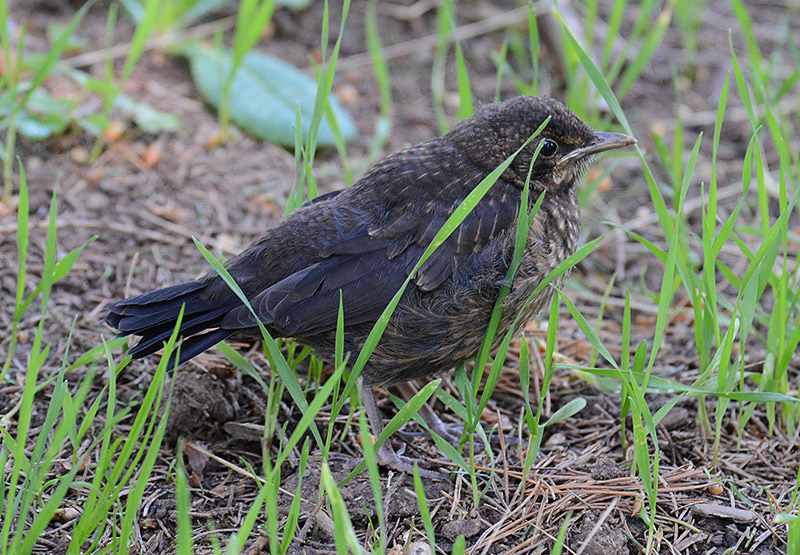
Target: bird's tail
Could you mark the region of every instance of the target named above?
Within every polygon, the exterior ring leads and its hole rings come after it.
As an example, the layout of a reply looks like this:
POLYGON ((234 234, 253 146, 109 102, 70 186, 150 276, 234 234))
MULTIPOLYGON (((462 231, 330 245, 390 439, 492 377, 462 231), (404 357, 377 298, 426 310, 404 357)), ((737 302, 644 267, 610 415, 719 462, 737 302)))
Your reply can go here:
POLYGON ((182 306, 186 306, 178 335, 184 339, 181 345, 179 365, 234 334, 234 330, 223 329, 219 327, 225 314, 241 303, 233 293, 220 295, 208 295, 209 281, 191 281, 152 291, 120 301, 110 306, 105 321, 119 331, 121 336, 132 335, 141 336, 141 340, 128 352, 135 358, 140 358, 158 351, 173 332, 182 306))

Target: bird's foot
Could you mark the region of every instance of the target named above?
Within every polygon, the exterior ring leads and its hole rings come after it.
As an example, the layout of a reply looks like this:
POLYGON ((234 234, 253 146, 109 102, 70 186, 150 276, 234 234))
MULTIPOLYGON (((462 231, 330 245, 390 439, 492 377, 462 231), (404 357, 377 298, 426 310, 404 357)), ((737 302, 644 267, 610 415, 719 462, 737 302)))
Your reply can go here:
MULTIPOLYGON (((462 437, 466 445, 469 441, 469 431, 465 422, 448 424, 443 421, 430 403, 424 403, 418 412, 424 422, 426 427, 451 445, 457 447, 462 444, 462 437)), ((415 395, 418 390, 410 383, 405 383, 395 386, 404 398, 409 399, 415 395)), ((413 438, 419 437, 417 433, 412 432, 402 429, 394 434, 409 443, 413 438)), ((474 432, 473 437, 474 443, 482 446, 484 442, 480 433, 474 432)), ((493 434, 487 438, 494 444, 500 443, 497 434, 493 434)), ((505 436, 505 443, 513 443, 515 439, 505 436)))
MULTIPOLYGON (((455 424, 447 425, 440 421, 441 427, 426 421, 429 430, 443 439, 448 443, 456 447, 460 445, 464 426, 455 424)), ((420 431, 407 430, 404 426, 393 435, 399 438, 406 442, 410 442, 420 437, 420 431)), ((474 435, 476 442, 480 441, 478 434, 474 435)), ((422 435, 426 435, 423 430, 422 435)))
MULTIPOLYGON (((420 415, 429 429, 453 446, 458 447, 464 438, 465 444, 469 442, 469 432, 467 424, 463 422, 459 423, 445 423, 430 405, 426 404, 420 409, 420 415)), ((419 435, 402 429, 394 434, 406 441, 411 441, 411 439, 419 435)), ((480 433, 474 432, 473 437, 474 442, 478 445, 483 445, 484 441, 480 433)), ((499 436, 496 432, 487 437, 494 444, 499 443, 499 436)), ((507 444, 516 442, 516 438, 505 436, 503 441, 507 444)))
POLYGON ((441 481, 450 481, 449 475, 442 471, 420 467, 420 463, 427 461, 403 455, 405 448, 405 443, 399 453, 392 448, 388 443, 383 443, 376 453, 376 461, 379 465, 401 472, 414 476, 414 463, 417 463, 417 467, 420 477, 441 481))

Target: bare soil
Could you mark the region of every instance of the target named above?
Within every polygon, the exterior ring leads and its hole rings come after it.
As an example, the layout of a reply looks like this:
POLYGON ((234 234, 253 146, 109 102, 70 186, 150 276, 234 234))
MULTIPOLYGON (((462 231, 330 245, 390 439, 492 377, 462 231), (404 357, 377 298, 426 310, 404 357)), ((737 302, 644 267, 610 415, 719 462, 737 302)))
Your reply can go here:
MULTIPOLYGON (((59 193, 59 248, 64 253, 96 236, 71 273, 54 286, 44 336, 53 345, 48 368, 56 372, 75 318, 70 360, 113 333, 102 322, 105 308, 118 298, 199 276, 207 266, 191 240, 194 235, 216 252, 230 258, 280 219, 294 176, 293 154, 240 133, 231 141, 214 146, 219 122, 195 89, 186 62, 157 50, 145 52, 125 88, 125 93, 181 118, 182 131, 152 137, 131 126, 92 163, 84 162, 93 140, 76 129, 42 142, 18 141, 30 188, 32 223, 29 281, 35 284, 42 268, 47 210, 55 184, 59 193)), ((465 536, 471 553, 546 553, 569 514, 568 551, 592 554, 640 553, 647 529, 638 513, 645 500, 641 480, 632 476, 632 439, 630 419, 623 438, 619 394, 565 368, 558 371, 545 405, 549 414, 579 395, 588 401, 584 411, 546 430, 542 455, 522 488, 518 432, 523 403, 514 347, 486 417, 502 423, 493 461, 483 452, 478 459, 485 496, 475 509, 468 479, 455 473, 451 483, 429 480, 425 485, 438 546, 445 553, 460 534, 465 536)), ((737 442, 737 409, 727 412, 718 460, 713 459, 713 438, 697 416, 699 399, 684 398, 659 425, 658 553, 786 553, 786 529, 772 520, 788 504, 797 476, 797 436, 768 430, 763 407, 757 410, 737 442)), ((170 434, 148 485, 137 528, 135 553, 173 552, 176 534, 174 483, 169 479, 179 440, 184 442, 192 478, 192 511, 197 553, 211 552, 209 521, 223 543, 257 494, 257 485, 218 461, 262 468, 260 443, 243 437, 235 424, 262 423, 266 403, 260 386, 237 372, 215 351, 197 358, 178 372, 170 417, 170 434)), ((619 356, 624 292, 633 296, 635 324, 632 345, 652 338, 656 310, 647 293, 660 287, 660 262, 608 222, 619 223, 663 245, 639 162, 623 158, 585 205, 584 239, 606 234, 599 248, 576 269, 567 291, 590 322, 595 322, 610 275, 616 274, 600 333, 612 355, 619 356)), ((728 2, 714 1, 705 10, 695 59, 685 59, 681 32, 673 22, 654 58, 622 104, 645 149, 654 153, 653 132, 671 139, 678 110, 683 115, 685 148, 689 150, 700 130, 710 139, 722 81, 731 67, 727 29, 732 29, 736 53, 743 58, 747 52, 728 2)), ((392 58, 393 129, 386 153, 437 135, 431 96, 432 37, 437 33, 433 1, 380 3, 378 13, 384 46, 404 44, 392 58)), ((353 2, 334 90, 355 118, 361 137, 348 151, 353 169, 362 167, 379 110, 378 95, 364 40, 364 2, 353 2)), ((305 69, 319 48, 322 2, 303 12, 278 9, 271 34, 258 47, 305 69)), ((719 153, 720 211, 730 210, 739 200, 743 156, 752 132, 740 99, 731 94, 719 153)), ((384 495, 391 553, 404 553, 425 538, 410 477, 384 471, 384 495)), ((292 554, 333 552, 330 518, 318 505, 319 457, 315 456, 302 481, 303 514, 292 554)), ((654 373, 689 384, 699 375, 689 312, 675 309, 654 373)), ((494 96, 496 71, 491 59, 507 35, 504 29, 490 29, 463 42, 474 94, 487 103, 494 96)), ((10 331, 16 284, 16 214, 8 209, 0 217, 0 326, 10 331)), ((44 51, 47 23, 67 21, 75 11, 71 3, 53 0, 11 5, 11 20, 26 23, 30 50, 44 51)), ((765 2, 749 8, 763 52, 793 60, 774 23, 788 21, 795 38, 800 32, 800 19, 780 3, 765 2)), ((10 379, 0 387, 0 414, 17 404, 38 312, 31 310, 22 325, 10 379)), ((355 527, 366 544, 375 521, 374 499, 365 473, 341 487, 355 527)), ((559 327, 559 362, 589 364, 592 347, 565 312, 559 327)), ((332 460, 335 478, 343 478, 361 451, 350 422, 340 422, 332 460)), ((459 3, 458 26, 483 22, 516 8, 515 1, 464 2, 459 3)), ((119 381, 120 395, 135 401, 151 378, 157 362, 153 358, 132 362, 119 381)), ((705 140, 687 204, 690 221, 700 226, 700 181, 709 182, 711 140, 705 140)), ((565 87, 556 51, 543 49, 541 92, 560 97, 565 87)), ((315 174, 323 191, 345 184, 337 153, 321 151, 315 174)), ((450 464, 422 431, 410 426, 407 453, 444 465, 450 464)), ((94 7, 78 30, 94 49, 103 48, 104 10, 94 7)), ((37 550, 54 554, 65 549, 63 524, 55 522, 41 536, 37 550)), ((289 461, 283 473, 283 492, 295 492, 298 477, 296 463, 289 461)), ((52 92, 75 94, 73 84, 55 76, 44 83, 52 92)), ((46 388, 36 397, 36 419, 43 420, 51 391, 46 388)), ((280 412, 282 422, 296 422, 299 412, 288 397, 280 412)), ((257 347, 245 355, 266 376, 270 368, 257 347)), ((535 354, 544 339, 534 323, 526 336, 535 354)), ((448 61, 447 98, 457 89, 452 52, 448 61)), ((248 554, 268 551, 264 536, 254 536, 248 545, 248 554)), ((127 41, 133 28, 121 14, 116 40, 127 41)), ((758 342, 748 348, 755 368, 760 366, 758 342)), ((100 61, 80 67, 99 76, 104 70, 100 61)), ((0 359, 4 360, 10 338, 0 336, 0 359)), ((731 258, 731 269, 742 274, 747 263, 731 258)), ((796 385, 800 356, 793 363, 789 382, 796 385)), ((670 397, 653 395, 653 412, 670 397)), ((281 494, 280 510, 289 510, 290 494, 281 494)), ((338 28, 338 9, 332 1, 332 29, 338 28)), ((97 375, 94 394, 99 394, 107 378, 97 375)), ((507 78, 501 96, 517 94, 507 78)), ((624 28, 630 28, 638 14, 626 13, 624 28)), ((444 406, 436 405, 444 420, 455 421, 444 406)), ((394 410, 385 396, 381 401, 385 416, 394 410)), ((773 150, 767 145, 768 164, 777 166, 773 150)), ((600 1, 601 13, 607 15, 612 1, 600 1)), ((447 377, 443 386, 458 395, 447 377)), ((676 307, 687 306, 678 293, 676 307)))

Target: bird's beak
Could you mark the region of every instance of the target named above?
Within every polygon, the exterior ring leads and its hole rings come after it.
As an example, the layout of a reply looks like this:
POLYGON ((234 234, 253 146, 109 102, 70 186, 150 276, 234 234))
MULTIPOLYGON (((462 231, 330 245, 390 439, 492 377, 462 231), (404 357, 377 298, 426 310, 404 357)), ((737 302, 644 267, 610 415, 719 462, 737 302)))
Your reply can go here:
POLYGON ((632 145, 638 142, 634 137, 625 134, 612 132, 595 132, 594 140, 587 146, 575 149, 559 161, 559 165, 586 158, 607 151, 632 145))

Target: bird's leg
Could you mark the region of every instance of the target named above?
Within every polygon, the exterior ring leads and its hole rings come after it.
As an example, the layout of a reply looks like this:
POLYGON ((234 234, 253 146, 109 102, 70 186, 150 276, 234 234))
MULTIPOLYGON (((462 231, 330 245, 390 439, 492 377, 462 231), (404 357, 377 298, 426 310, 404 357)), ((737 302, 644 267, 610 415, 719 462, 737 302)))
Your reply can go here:
MULTIPOLYGON (((414 471, 414 462, 421 462, 420 460, 405 456, 395 451, 387 439, 379 448, 376 454, 378 464, 412 475, 414 471)), ((375 439, 379 438, 384 428, 382 419, 371 386, 363 383, 362 378, 358 377, 358 385, 361 399, 366 411, 369 424, 375 439)), ((420 476, 432 479, 448 479, 445 474, 419 467, 420 476)))
MULTIPOLYGON (((423 405, 420 409, 419 413, 430 430, 438 435, 453 446, 458 447, 461 443, 464 432, 468 425, 467 423, 457 424, 448 424, 444 422, 433 408, 432 404, 436 401, 433 399, 423 405)), ((409 382, 405 382, 396 386, 399 392, 405 399, 409 399, 417 393, 416 387, 409 382)), ((482 444, 483 440, 480 434, 476 432, 473 435, 474 441, 478 444, 482 444)), ((397 435, 404 435, 408 437, 409 432, 404 432, 400 430, 397 435)), ((489 439, 494 440, 496 436, 492 435, 489 439)), ((470 435, 467 432, 467 441, 470 435)), ((509 441, 510 437, 505 439, 509 441)))
MULTIPOLYGON (((431 430, 454 446, 459 446, 464 428, 457 425, 449 425, 444 422, 432 408, 431 403, 435 402, 435 397, 421 406, 419 413, 420 415, 431 430)), ((417 389, 409 382, 405 382, 396 386, 404 399, 410 399, 417 393, 417 389)))

